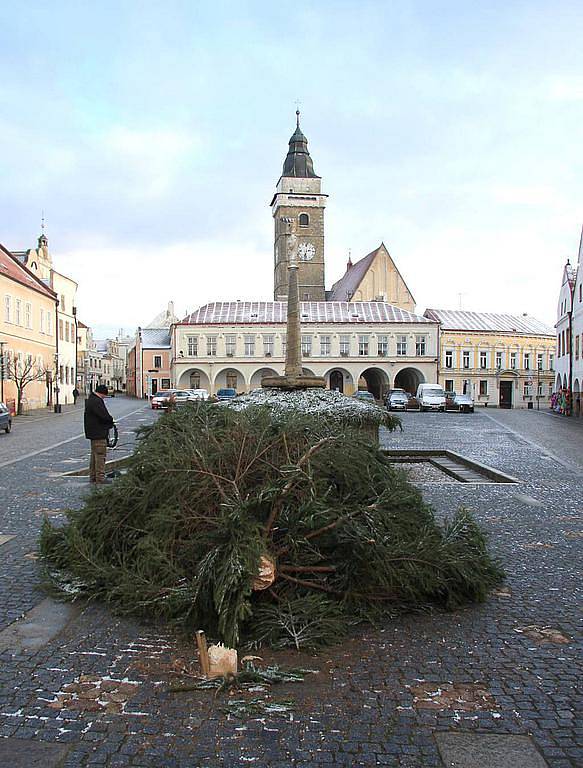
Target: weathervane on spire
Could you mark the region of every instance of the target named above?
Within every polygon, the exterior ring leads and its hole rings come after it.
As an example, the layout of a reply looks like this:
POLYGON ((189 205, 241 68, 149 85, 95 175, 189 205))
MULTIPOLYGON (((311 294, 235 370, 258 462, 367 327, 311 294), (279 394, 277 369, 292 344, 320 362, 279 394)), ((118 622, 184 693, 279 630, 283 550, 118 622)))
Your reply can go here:
POLYGON ((299 129, 300 110, 299 108, 301 104, 301 101, 297 98, 295 102, 296 106, 296 116, 297 126, 299 129))

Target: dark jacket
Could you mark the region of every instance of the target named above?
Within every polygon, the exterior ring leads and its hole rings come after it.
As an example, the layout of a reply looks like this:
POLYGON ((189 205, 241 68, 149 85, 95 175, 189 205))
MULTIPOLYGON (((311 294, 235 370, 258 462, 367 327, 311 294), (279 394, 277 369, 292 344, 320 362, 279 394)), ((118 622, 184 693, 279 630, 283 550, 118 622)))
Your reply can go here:
POLYGON ((114 421, 107 409, 103 400, 99 396, 92 392, 87 399, 85 404, 84 421, 85 437, 90 440, 99 439, 106 439, 108 435, 109 429, 113 426, 114 421))

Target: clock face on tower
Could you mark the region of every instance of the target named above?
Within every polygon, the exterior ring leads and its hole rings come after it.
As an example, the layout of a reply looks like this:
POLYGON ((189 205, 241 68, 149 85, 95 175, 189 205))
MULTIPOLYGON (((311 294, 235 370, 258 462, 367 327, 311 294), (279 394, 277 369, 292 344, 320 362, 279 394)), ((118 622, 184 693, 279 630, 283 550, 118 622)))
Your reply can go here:
POLYGON ((301 242, 298 247, 298 256, 301 261, 309 261, 313 259, 315 255, 315 248, 313 244, 309 243, 301 242))

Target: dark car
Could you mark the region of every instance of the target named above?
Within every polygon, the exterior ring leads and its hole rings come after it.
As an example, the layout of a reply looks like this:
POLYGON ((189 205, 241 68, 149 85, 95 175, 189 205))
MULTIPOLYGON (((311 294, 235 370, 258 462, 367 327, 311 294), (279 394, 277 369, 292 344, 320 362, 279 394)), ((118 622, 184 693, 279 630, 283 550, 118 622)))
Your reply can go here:
POLYGON ((390 410, 399 410, 403 411, 407 410, 409 402, 409 396, 406 392, 397 390, 389 393, 386 399, 386 407, 390 410))
POLYGON ((357 399, 373 403, 376 403, 374 395, 370 392, 366 390, 358 390, 354 393, 353 397, 357 399))
POLYGON ((233 388, 220 388, 217 392, 217 400, 229 400, 234 399, 237 395, 237 391, 233 388))
POLYGON ((11 432, 12 418, 9 410, 4 403, 0 403, 0 430, 4 430, 7 434, 11 432))
POLYGON ((452 391, 445 391, 446 399, 446 403, 445 407, 446 411, 449 410, 459 410, 459 407, 456 402, 456 392, 452 391))

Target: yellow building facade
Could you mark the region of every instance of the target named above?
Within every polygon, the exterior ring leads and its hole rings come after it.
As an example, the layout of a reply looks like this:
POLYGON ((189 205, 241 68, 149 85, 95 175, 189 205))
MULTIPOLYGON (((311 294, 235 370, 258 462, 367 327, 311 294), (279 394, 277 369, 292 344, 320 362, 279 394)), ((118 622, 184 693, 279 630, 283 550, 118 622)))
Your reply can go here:
POLYGON ((38 278, 15 258, 7 249, 0 245, 0 297, 1 301, 0 326, 0 344, 4 357, 4 374, 0 394, 3 400, 14 410, 18 399, 17 387, 10 373, 16 365, 18 371, 22 371, 24 367, 31 367, 34 376, 38 371, 38 377, 23 388, 23 411, 43 407, 52 403, 56 347, 57 311, 58 297, 38 278))
POLYGON ((477 405, 511 408, 533 408, 548 407, 553 388, 554 374, 555 336, 553 330, 531 316, 427 309, 425 316, 440 323, 439 381, 447 391, 470 394, 477 405))

